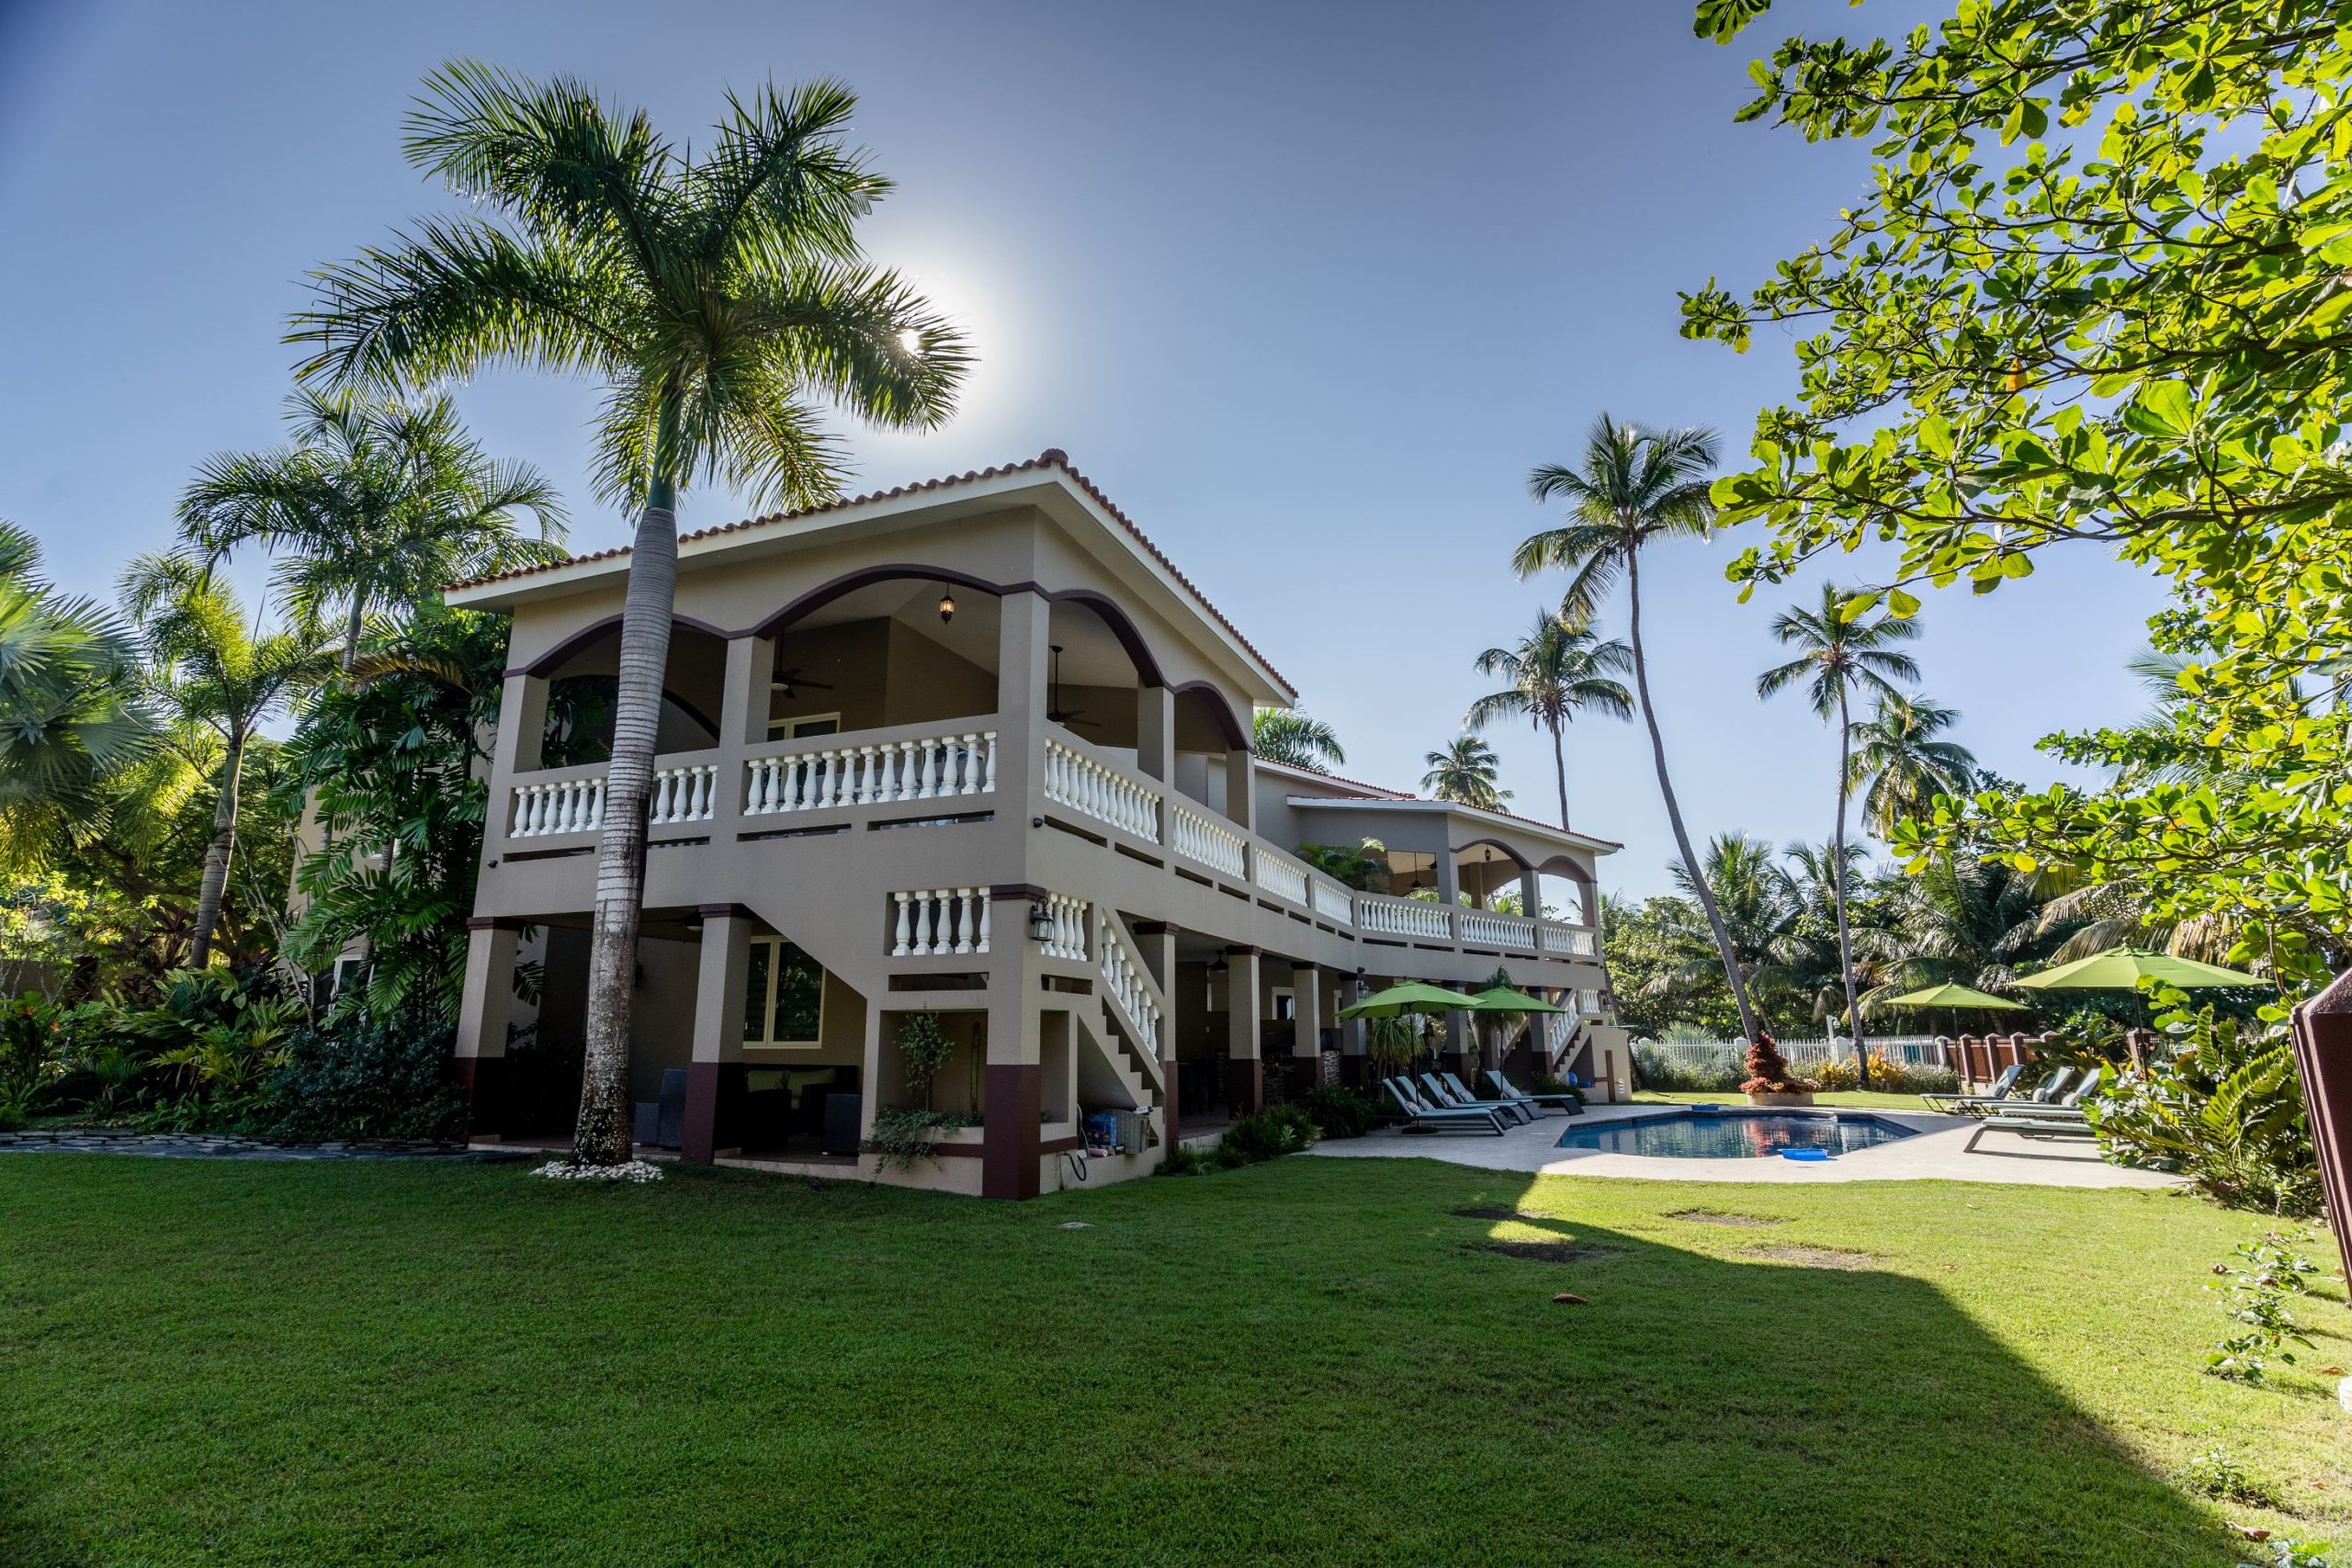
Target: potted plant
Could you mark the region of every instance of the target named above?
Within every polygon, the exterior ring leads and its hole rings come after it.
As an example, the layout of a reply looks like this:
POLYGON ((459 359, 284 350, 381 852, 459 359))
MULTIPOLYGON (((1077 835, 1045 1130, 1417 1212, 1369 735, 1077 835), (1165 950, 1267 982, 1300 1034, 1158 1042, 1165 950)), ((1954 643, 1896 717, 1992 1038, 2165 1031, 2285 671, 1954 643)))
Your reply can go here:
POLYGON ((1750 1043, 1745 1061, 1749 1077, 1740 1086, 1750 1104, 1762 1106, 1812 1105, 1817 1084, 1792 1075, 1771 1035, 1759 1028, 1750 1043))

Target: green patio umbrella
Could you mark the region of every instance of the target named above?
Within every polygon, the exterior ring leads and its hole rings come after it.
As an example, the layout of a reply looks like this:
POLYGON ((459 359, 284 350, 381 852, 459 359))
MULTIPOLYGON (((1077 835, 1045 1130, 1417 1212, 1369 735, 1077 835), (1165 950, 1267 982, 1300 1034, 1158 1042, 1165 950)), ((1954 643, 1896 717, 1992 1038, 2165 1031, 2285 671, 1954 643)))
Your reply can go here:
POLYGON ((1508 986, 1496 986, 1468 997, 1460 1004, 1469 1010, 1516 1013, 1563 1013, 1568 1010, 1508 986))
POLYGON ((2141 979, 2153 979, 2182 989, 2261 987, 2267 982, 2253 975, 2129 946, 2120 946, 2018 980, 2018 986, 2038 989, 2136 989, 2141 979))
POLYGON ((1928 1009, 1941 1008, 1951 1010, 1952 1033, 1958 1034, 1957 1012, 1963 1009, 1983 1010, 2030 1010, 2026 1005, 1962 985, 1950 982, 1880 1000, 1878 1006, 1928 1009))
POLYGON ((1364 1018, 1387 1018, 1408 1013, 1434 1013, 1468 1009, 1473 999, 1462 993, 1419 982, 1407 982, 1376 992, 1358 1002, 1339 1010, 1335 1017, 1343 1020, 1364 1018))

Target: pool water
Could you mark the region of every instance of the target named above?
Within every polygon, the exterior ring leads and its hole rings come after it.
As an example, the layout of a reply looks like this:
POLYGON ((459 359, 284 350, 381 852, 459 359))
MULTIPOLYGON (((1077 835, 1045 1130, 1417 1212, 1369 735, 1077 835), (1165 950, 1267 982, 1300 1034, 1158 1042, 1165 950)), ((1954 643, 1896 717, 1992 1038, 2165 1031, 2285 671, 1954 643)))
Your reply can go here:
POLYGON ((1572 1128, 1558 1140, 1558 1147, 1658 1157, 1711 1158, 1753 1158, 1776 1156, 1784 1149, 1819 1149, 1835 1156, 1908 1137, 1911 1131, 1893 1122, 1860 1115, 1795 1115, 1765 1111, 1727 1111, 1723 1112, 1684 1111, 1639 1120, 1572 1128))

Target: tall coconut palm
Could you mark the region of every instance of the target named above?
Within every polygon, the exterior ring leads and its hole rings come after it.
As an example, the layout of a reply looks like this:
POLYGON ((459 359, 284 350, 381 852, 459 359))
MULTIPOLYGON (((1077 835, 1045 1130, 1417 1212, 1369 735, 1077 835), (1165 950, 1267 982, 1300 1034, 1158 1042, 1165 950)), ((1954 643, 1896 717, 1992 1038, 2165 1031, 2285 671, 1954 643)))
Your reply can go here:
POLYGON ((1331 726, 1295 709, 1261 709, 1254 714, 1251 748, 1260 759, 1317 772, 1345 764, 1345 753, 1331 726))
POLYGON ((1928 816, 1937 795, 1962 796, 1969 793, 1977 773, 1974 754, 1956 742, 1937 738, 1958 723, 1959 712, 1918 697, 1881 694, 1869 718, 1853 723, 1849 786, 1861 789, 1863 819, 1879 838, 1890 838, 1900 819, 1928 816))
POLYGON ((105 833, 110 825, 104 782, 136 761, 151 734, 149 716, 139 703, 135 682, 136 648, 115 616, 89 601, 62 596, 39 576, 39 545, 26 530, 0 521, 0 870, 21 873, 35 871, 66 843, 82 843, 105 833))
POLYGON ((1487 810, 1497 810, 1511 793, 1496 788, 1499 761, 1487 742, 1474 736, 1459 736, 1442 750, 1430 751, 1424 758, 1429 769, 1420 782, 1435 799, 1487 810))
MULTIPOLYGON (((1519 546, 1512 563, 1522 578, 1555 567, 1573 573, 1562 601, 1562 617, 1588 622, 1621 577, 1627 586, 1628 636, 1638 702, 1648 729, 1656 772, 1679 858, 1684 864, 1697 863, 1668 773, 1659 722, 1648 684, 1642 631, 1639 566, 1643 547, 1660 539, 1707 535, 1711 525, 1710 474, 1717 460, 1717 437, 1702 427, 1657 432, 1616 423, 1603 412, 1591 426, 1579 466, 1543 465, 1530 474, 1530 490, 1537 501, 1565 500, 1572 518, 1565 526, 1534 534, 1519 546)), ((1714 897, 1702 880, 1695 889, 1732 991, 1745 1035, 1757 1032, 1756 1016, 1714 897)))
POLYGON ((1761 699, 1802 683, 1818 717, 1836 725, 1838 739, 1835 829, 1831 846, 1839 962, 1848 1021, 1855 1043, 1860 1088, 1871 1087, 1853 957, 1847 877, 1847 823, 1853 780, 1851 697, 1859 688, 1883 699, 1902 695, 1893 682, 1917 680, 1917 662, 1890 645, 1917 639, 1921 630, 1917 620, 1854 613, 1857 596, 1832 584, 1824 584, 1818 607, 1794 606, 1775 618, 1770 630, 1778 642, 1800 650, 1796 658, 1765 671, 1756 684, 1761 699))
POLYGON ((1481 674, 1503 676, 1511 685, 1474 701, 1464 717, 1465 728, 1475 730, 1504 718, 1524 716, 1550 736, 1555 757, 1561 827, 1570 826, 1563 730, 1577 713, 1589 708, 1627 722, 1633 717, 1632 694, 1614 677, 1632 671, 1632 651, 1623 641, 1600 639, 1586 619, 1567 619, 1555 611, 1539 611, 1532 630, 1514 645, 1491 647, 1477 656, 1474 665, 1481 674))
POLYGON ((561 558, 564 511, 550 482, 526 464, 493 462, 464 430, 446 396, 406 401, 301 389, 288 400, 295 444, 267 452, 220 454, 205 460, 178 506, 183 537, 209 558, 224 558, 247 543, 282 552, 275 586, 288 612, 307 626, 338 614, 344 625, 342 667, 351 672, 368 616, 382 611, 398 619, 448 581, 561 558), (517 533, 514 522, 526 513, 537 523, 536 539, 517 533))
POLYGON ((314 345, 302 375, 331 386, 379 384, 413 389, 488 367, 523 366, 594 378, 605 388, 596 470, 601 495, 638 510, 624 613, 592 942, 582 1094, 573 1158, 606 1166, 630 1155, 628 1052, 650 788, 676 583, 677 496, 691 481, 722 481, 760 504, 809 505, 838 496, 843 469, 811 400, 820 399, 879 426, 929 428, 948 416, 968 360, 962 339, 902 278, 865 264, 855 224, 891 187, 846 141, 855 98, 833 81, 736 97, 700 156, 674 148, 642 113, 606 105, 571 78, 536 83, 464 61, 435 73, 407 126, 407 157, 475 204, 467 215, 418 220, 411 234, 317 274, 317 303, 295 317, 288 339, 314 345))
POLYGON ((208 728, 220 739, 220 773, 211 840, 207 850, 190 943, 190 967, 208 964, 236 843, 242 775, 248 748, 263 722, 286 710, 298 692, 328 678, 336 667, 335 654, 312 632, 298 628, 266 634, 247 625, 236 595, 203 564, 187 556, 148 556, 135 558, 125 570, 121 586, 128 611, 140 626, 150 662, 144 682, 153 699, 170 721, 192 729, 208 728))

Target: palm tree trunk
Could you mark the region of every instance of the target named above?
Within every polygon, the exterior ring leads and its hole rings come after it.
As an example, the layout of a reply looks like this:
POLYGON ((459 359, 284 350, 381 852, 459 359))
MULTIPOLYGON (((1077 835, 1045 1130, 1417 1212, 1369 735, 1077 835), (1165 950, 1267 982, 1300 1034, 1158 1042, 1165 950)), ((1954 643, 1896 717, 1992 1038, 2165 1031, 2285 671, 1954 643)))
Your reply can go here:
POLYGON ((1560 812, 1560 824, 1565 831, 1569 828, 1569 811, 1563 744, 1562 727, 1555 722, 1549 726, 1554 745, 1560 812))
POLYGON ((200 969, 209 964, 213 933, 223 904, 228 874, 234 847, 238 812, 242 759, 246 739, 241 728, 230 732, 223 761, 223 779, 216 808, 213 837, 206 854, 191 942, 189 967, 200 969))
POLYGON ((1841 682, 1838 690, 1839 752, 1836 824, 1833 839, 1833 889, 1838 936, 1841 974, 1849 1025, 1856 1050, 1860 1089, 1867 1091, 1871 1087, 1867 1047, 1861 1022, 1853 962, 1847 897, 1845 848, 1849 805, 1851 730, 1846 689, 1841 682))
POLYGON ((1627 551, 1630 639, 1638 696, 1651 742, 1657 774, 1672 831, 1683 864, 1692 871, 1691 880, 1713 934, 1739 1016, 1744 1037, 1753 1041, 1758 1027, 1726 928, 1704 874, 1704 867, 1693 852, 1671 784, 1659 727, 1646 681, 1645 657, 1642 641, 1637 550, 1627 551))
MULTIPOLYGON (((624 1164, 632 1154, 633 1134, 629 1085, 630 1025, 645 865, 648 807, 674 601, 677 554, 674 488, 665 461, 650 486, 635 539, 623 611, 612 746, 600 842, 589 970, 582 1085, 572 1159, 591 1165, 624 1164)), ((674 404, 665 404, 662 422, 674 433, 674 404)), ((673 442, 662 441, 656 450, 667 453, 673 442)))
POLYGON ((363 625, 364 603, 361 594, 355 590, 346 624, 342 660, 342 671, 346 678, 350 676, 356 664, 356 653, 363 625))

